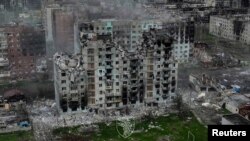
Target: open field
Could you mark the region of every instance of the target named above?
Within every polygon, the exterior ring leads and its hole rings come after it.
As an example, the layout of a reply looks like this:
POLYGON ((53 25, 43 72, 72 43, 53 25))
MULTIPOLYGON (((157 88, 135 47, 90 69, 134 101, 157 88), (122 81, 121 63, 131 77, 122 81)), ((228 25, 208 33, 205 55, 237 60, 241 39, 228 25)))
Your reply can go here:
POLYGON ((19 131, 21 132, 8 133, 4 134, 0 134, 0 141, 34 141, 32 132, 31 131, 25 132, 27 131, 19 131))
MULTIPOLYGON (((117 131, 116 124, 116 122, 111 123, 108 127, 106 124, 98 124, 99 126, 99 131, 97 132, 85 133, 80 133, 78 132, 80 127, 66 128, 55 129, 54 134, 61 136, 62 135, 73 135, 82 136, 82 139, 97 141, 131 141, 129 140, 138 141, 159 141, 163 138, 169 136, 172 140, 173 141, 188 141, 188 133, 189 131, 194 134, 195 138, 195 141, 207 141, 207 129, 202 125, 192 116, 192 118, 186 119, 181 119, 176 115, 171 115, 166 117, 163 116, 151 119, 148 119, 140 122, 136 122, 135 131, 140 131, 142 132, 137 132, 132 134, 129 138, 124 139, 126 138, 121 137, 117 131), (150 128, 152 126, 158 128, 150 128)), ((190 137, 190 141, 193 139, 191 138, 190 137)))

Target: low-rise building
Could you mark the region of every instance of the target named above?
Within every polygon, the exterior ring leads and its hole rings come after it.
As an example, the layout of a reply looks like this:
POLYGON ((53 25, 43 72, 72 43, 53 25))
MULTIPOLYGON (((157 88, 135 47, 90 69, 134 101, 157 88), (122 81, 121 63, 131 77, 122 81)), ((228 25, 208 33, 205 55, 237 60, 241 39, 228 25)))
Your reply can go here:
POLYGON ((237 114, 239 113, 241 108, 243 108, 246 104, 250 103, 250 99, 249 99, 243 95, 241 94, 232 94, 232 95, 225 98, 225 108, 231 112, 233 113, 237 113, 237 114))

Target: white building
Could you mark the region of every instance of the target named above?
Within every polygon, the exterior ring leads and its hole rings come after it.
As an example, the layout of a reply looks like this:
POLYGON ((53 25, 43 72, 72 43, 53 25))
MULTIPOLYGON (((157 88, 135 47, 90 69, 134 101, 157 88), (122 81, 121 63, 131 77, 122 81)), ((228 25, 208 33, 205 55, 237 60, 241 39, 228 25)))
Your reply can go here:
POLYGON ((239 41, 246 44, 250 44, 250 32, 249 34, 250 28, 250 15, 248 14, 246 15, 238 15, 226 16, 218 15, 214 16, 210 16, 209 33, 216 36, 225 38, 226 39, 237 41, 239 41))

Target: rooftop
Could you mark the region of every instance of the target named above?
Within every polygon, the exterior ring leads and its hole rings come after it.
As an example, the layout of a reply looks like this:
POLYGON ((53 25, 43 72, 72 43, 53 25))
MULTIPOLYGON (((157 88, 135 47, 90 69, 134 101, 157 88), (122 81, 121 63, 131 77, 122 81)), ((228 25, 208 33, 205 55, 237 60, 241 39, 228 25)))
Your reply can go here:
POLYGON ((236 114, 231 114, 229 115, 223 115, 223 118, 227 119, 227 120, 236 125, 250 125, 250 121, 241 116, 242 115, 236 114))
POLYGON ((245 96, 241 94, 234 94, 228 97, 229 103, 230 103, 236 106, 237 107, 239 107, 244 104, 250 103, 250 99, 245 96))

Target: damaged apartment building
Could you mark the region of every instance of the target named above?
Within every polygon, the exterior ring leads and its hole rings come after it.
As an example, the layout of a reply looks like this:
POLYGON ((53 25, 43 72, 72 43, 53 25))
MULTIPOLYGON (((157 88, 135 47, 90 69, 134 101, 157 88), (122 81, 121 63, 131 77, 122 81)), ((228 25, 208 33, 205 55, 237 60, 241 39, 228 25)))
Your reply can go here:
MULTIPOLYGON (((110 34, 113 40, 114 40, 125 49, 127 50, 134 51, 137 47, 142 41, 141 39, 142 39, 143 32, 149 31, 152 28, 157 29, 161 29, 165 30, 167 34, 175 40, 173 43, 174 45, 174 49, 173 54, 175 58, 179 63, 186 62, 189 60, 190 55, 192 55, 192 51, 194 40, 194 29, 195 31, 194 25, 194 21, 189 18, 185 19, 181 20, 183 21, 178 21, 150 20, 124 20, 108 19, 104 19, 90 22, 94 32, 101 35, 104 34, 110 34)), ((80 23, 79 26, 83 25, 86 23, 80 23)))
POLYGON ((177 64, 172 53, 173 45, 173 40, 163 31, 155 29, 142 34, 142 43, 133 50, 126 49, 112 39, 112 34, 107 33, 97 34, 94 30, 93 25, 89 23, 90 24, 82 24, 80 28, 81 30, 80 36, 81 44, 81 49, 76 55, 70 55, 56 54, 54 57, 54 72, 56 99, 58 109, 60 113, 67 112, 75 112, 85 110, 88 108, 94 109, 99 112, 106 110, 119 109, 123 111, 125 107, 133 105, 159 106, 163 104, 170 104, 173 99, 174 99, 177 86, 177 64))

